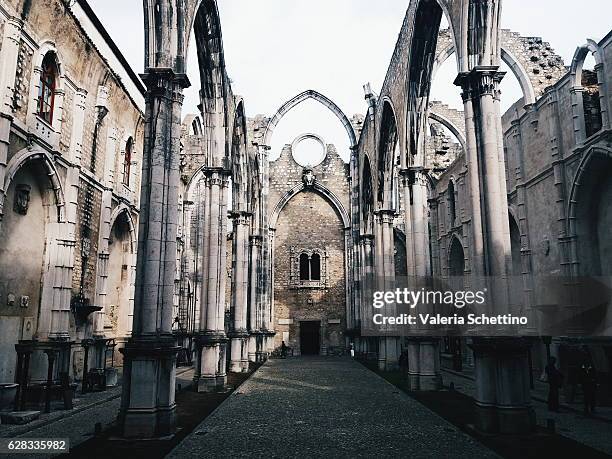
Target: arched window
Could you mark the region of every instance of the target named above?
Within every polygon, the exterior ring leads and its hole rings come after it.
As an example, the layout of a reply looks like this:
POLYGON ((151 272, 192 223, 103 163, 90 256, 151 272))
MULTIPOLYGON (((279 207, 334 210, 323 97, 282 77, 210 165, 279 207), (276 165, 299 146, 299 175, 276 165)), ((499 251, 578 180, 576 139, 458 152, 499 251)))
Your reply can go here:
POLYGON ((300 280, 305 281, 311 280, 310 279, 310 262, 309 258, 307 254, 304 253, 300 255, 299 264, 300 262, 300 280))
POLYGON ((321 279, 321 260, 320 255, 315 253, 316 254, 313 254, 310 260, 310 280, 315 281, 320 281, 321 279))
POLYGON ((54 53, 50 52, 45 55, 43 62, 38 95, 37 110, 38 116, 45 120, 47 123, 52 124, 53 120, 53 114, 58 71, 54 53))
POLYGON ((316 249, 301 247, 291 247, 290 276, 290 288, 313 288, 322 289, 327 288, 326 250, 318 248, 316 249))
POLYGON ((587 138, 593 135, 601 130, 603 125, 601 109, 600 92, 600 87, 594 58, 592 53, 588 53, 583 65, 581 80, 582 91, 585 126, 585 134, 587 138))
POLYGON ((449 180, 448 191, 448 203, 450 219, 450 226, 453 227, 455 226, 456 216, 456 206, 455 187, 453 182, 449 180))
POLYGON ((195 135, 202 135, 202 128, 200 120, 197 116, 192 122, 192 134, 195 135))
POLYGON ((124 156, 123 173, 123 184, 129 187, 130 183, 131 165, 132 161, 133 145, 133 140, 131 136, 126 143, 124 156))

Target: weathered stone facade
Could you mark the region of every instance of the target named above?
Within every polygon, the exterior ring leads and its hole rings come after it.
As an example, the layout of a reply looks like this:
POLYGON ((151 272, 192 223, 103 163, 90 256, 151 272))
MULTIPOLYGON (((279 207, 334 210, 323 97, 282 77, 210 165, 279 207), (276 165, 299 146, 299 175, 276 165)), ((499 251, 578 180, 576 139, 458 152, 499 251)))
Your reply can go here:
POLYGON ((274 233, 273 263, 274 275, 274 328, 276 332, 275 347, 279 347, 283 340, 298 355, 302 348, 300 326, 301 322, 310 321, 320 322, 320 354, 343 352, 346 345, 344 335, 346 329, 347 295, 347 257, 346 222, 343 217, 349 204, 349 193, 350 189, 348 167, 339 156, 332 145, 327 146, 326 156, 322 163, 309 170, 296 163, 292 155, 292 146, 286 145, 277 161, 270 162, 270 184, 269 207, 274 233), (300 254, 318 252, 321 257, 321 274, 319 283, 300 283, 300 254), (342 211, 324 194, 318 192, 320 186, 327 193, 333 194, 342 206, 342 211), (310 175, 314 178, 312 183, 305 182, 310 175))
MULTIPOLYGON (((501 0, 411 0, 379 95, 366 85, 367 114, 349 119, 331 99, 310 89, 287 101, 274 115, 248 118, 244 101, 233 93, 225 64, 219 12, 215 0, 145 0, 145 71, 140 81, 94 19, 86 2, 0 0, 0 216, 0 353, 1 381, 14 379, 15 343, 23 356, 34 351, 30 372, 34 383, 45 377, 44 345, 63 354, 52 377, 64 372, 80 377, 84 345, 98 344, 91 366, 103 367, 100 344, 110 337, 122 341, 125 382, 119 419, 125 437, 156 437, 176 432, 174 386, 177 360, 195 366, 194 387, 199 391, 225 390, 227 371, 242 372, 276 352, 283 341, 297 353, 342 353, 351 345, 359 357, 376 359, 380 370, 396 369, 403 354, 411 390, 439 390, 441 360, 458 351, 477 368, 475 404, 478 430, 518 434, 534 428, 528 383, 530 346, 540 368, 548 349, 535 338, 480 336, 458 342, 436 336, 401 337, 393 331, 375 337, 364 333, 374 291, 392 290, 401 277, 415 290, 431 280, 458 277, 468 286, 482 278, 500 280, 503 288, 492 290, 492 303, 517 303, 530 315, 547 308, 557 314, 574 306, 537 297, 536 276, 594 277, 612 275, 610 130, 612 37, 580 47, 568 70, 547 42, 500 29, 501 0), (290 109, 311 98, 331 111, 346 130, 352 154, 348 164, 315 134, 300 136, 322 142, 326 155, 320 165, 300 166, 291 155, 297 141, 285 147, 276 161, 269 161, 271 139, 276 126, 290 109), (455 52, 464 111, 430 100, 431 83, 438 67, 455 52), (183 89, 191 85, 186 76, 186 48, 192 32, 197 46, 201 81, 199 113, 182 119, 183 89), (499 87, 503 60, 520 82, 524 97, 501 117, 499 87), (582 68, 588 53, 596 58, 594 70, 582 68), (447 16, 450 29, 440 31, 442 16, 447 16)), ((551 348, 567 370, 574 364, 567 349, 585 345, 593 362, 611 365, 608 340, 556 337, 551 348)), ((610 332, 612 317, 606 304, 596 330, 576 330, 593 334, 610 332)))
POLYGON ((103 368, 102 348, 106 338, 124 342, 131 331, 131 303, 133 296, 133 267, 135 263, 135 244, 117 247, 110 244, 119 220, 128 222, 128 240, 136 241, 135 221, 138 217, 139 166, 143 144, 143 85, 105 34, 87 4, 70 4, 61 1, 29 2, 7 0, 0 2, 0 19, 3 35, 0 51, 2 91, 2 146, 0 150, 0 288, 1 382, 13 382, 15 375, 17 354, 14 345, 22 343, 25 352, 33 352, 29 373, 32 381, 46 380, 47 358, 38 348, 53 345, 62 356, 52 375, 57 379, 63 371, 79 379, 83 373, 83 341, 95 337, 100 345, 90 355, 88 368, 103 368), (42 73, 52 77, 46 112, 41 111, 42 73), (122 258, 121 265, 127 265, 126 274, 117 278, 109 273, 108 258, 122 258), (128 138, 132 139, 130 166, 125 168, 125 147, 128 138), (124 302, 109 301, 116 291, 124 291, 124 302), (125 317, 119 324, 108 318, 113 315, 125 317), (129 180, 122 175, 131 170, 129 180))

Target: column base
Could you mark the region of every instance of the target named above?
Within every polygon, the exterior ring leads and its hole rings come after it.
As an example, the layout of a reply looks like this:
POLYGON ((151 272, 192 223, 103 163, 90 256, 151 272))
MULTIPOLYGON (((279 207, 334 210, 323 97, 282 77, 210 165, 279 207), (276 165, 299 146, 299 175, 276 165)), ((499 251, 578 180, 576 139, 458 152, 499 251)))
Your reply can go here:
POLYGON ((484 406, 476 402, 475 405, 476 419, 476 423, 475 427, 479 432, 491 434, 507 434, 511 435, 518 434, 526 434, 534 431, 536 424, 536 418, 535 411, 530 407, 506 407, 484 406))
POLYGON ((531 344, 526 340, 521 338, 503 337, 479 337, 473 339, 471 346, 474 351, 476 367, 476 394, 474 399, 476 412, 476 419, 475 426, 479 431, 487 433, 514 434, 525 434, 533 431, 536 423, 535 413, 531 405, 531 396, 529 382, 528 350, 531 344))
POLYGON ((195 391, 199 392, 207 393, 214 392, 223 392, 227 389, 226 356, 227 338, 223 332, 203 332, 198 335, 196 339, 197 348, 196 371, 193 378, 195 391))
POLYGON ((176 360, 176 355, 179 349, 175 344, 174 337, 148 338, 130 340, 122 350, 124 356, 125 368, 121 408, 118 419, 124 437, 145 439, 169 436, 174 434, 176 430, 176 406, 175 402, 176 360))
POLYGON ((436 391, 442 389, 442 379, 441 375, 419 375, 419 391, 436 391))
POLYGON ((408 377, 409 387, 411 391, 435 391, 442 389, 442 378, 440 370, 438 346, 439 340, 435 338, 427 337, 410 337, 408 340, 408 377))
POLYGON ((218 382, 217 376, 203 376, 196 379, 194 377, 194 387, 198 393, 210 393, 223 392, 223 387, 226 385, 222 382, 220 386, 218 382))

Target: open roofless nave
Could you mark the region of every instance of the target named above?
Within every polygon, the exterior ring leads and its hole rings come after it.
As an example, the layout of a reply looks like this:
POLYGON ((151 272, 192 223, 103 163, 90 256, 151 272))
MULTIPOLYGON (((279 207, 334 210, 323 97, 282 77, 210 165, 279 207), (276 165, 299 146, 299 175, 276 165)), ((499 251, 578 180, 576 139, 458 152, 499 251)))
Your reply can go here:
MULTIPOLYGON (((534 394, 550 374, 551 356, 566 379, 560 398, 569 406, 582 398, 580 371, 585 364, 595 369, 598 381, 597 405, 612 416, 612 393, 612 210, 612 33, 578 46, 571 62, 565 62, 547 41, 501 28, 502 0, 410 0, 382 87, 364 86, 364 113, 346 115, 330 95, 306 88, 272 113, 248 116, 248 99, 235 95, 226 68, 219 11, 215 0, 144 0, 145 65, 140 76, 132 69, 86 0, 0 0, 0 391, 1 437, 16 435, 7 423, 52 423, 59 404, 72 409, 75 390, 85 398, 110 393, 106 406, 118 437, 137 439, 170 437, 182 431, 180 389, 205 396, 224 393, 263 365, 224 405, 173 453, 178 457, 190 452, 223 455, 218 432, 248 427, 231 421, 242 413, 255 423, 258 407, 276 421, 279 433, 288 424, 301 433, 283 404, 293 406, 311 433, 326 426, 322 413, 350 423, 339 414, 379 406, 368 425, 382 446, 379 428, 407 438, 415 434, 398 427, 417 420, 436 447, 429 455, 453 455, 451 441, 468 456, 494 454, 414 399, 401 395, 351 358, 384 376, 400 374, 406 391, 420 401, 465 384, 473 431, 494 435, 531 434, 545 421, 534 394), (306 101, 319 103, 344 130, 349 152, 307 128, 277 151, 272 148, 275 129, 287 115, 306 101), (462 111, 431 97, 432 82, 447 61, 455 66, 453 82, 461 96, 462 111), (515 78, 522 95, 503 113, 500 83, 515 78), (405 324, 398 319, 419 313, 456 318, 444 328, 426 320, 405 324), (198 82, 187 78, 187 47, 191 41, 197 48, 198 82), (199 87, 200 105, 183 110, 184 89, 199 87), (459 326, 458 319, 501 317, 502 324, 459 326), (386 418, 376 396, 398 397, 386 418), (408 291, 424 293, 418 304, 407 305, 408 291), (452 293, 450 304, 442 294, 429 303, 425 292, 452 293), (510 327, 502 318, 521 317, 510 327)), ((325 437, 325 455, 376 454, 368 445, 325 437)), ((275 440, 258 445, 257 455, 297 455, 297 449, 272 449, 283 437, 268 431, 275 440)), ((401 442, 377 449, 383 456, 402 455, 401 442)), ((612 453, 612 446, 579 442, 612 453)))

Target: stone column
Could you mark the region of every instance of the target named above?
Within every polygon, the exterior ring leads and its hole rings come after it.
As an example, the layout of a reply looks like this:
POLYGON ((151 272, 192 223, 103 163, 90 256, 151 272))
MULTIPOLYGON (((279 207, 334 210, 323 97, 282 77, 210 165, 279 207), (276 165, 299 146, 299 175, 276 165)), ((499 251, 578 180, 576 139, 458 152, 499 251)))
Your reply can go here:
POLYGON ((608 109, 609 97, 607 85, 607 80, 603 62, 594 66, 594 70, 597 74, 599 92, 600 104, 600 109, 602 121, 602 129, 609 129, 610 125, 610 119, 608 109))
MULTIPOLYGON (((406 240, 408 283, 408 288, 416 290, 429 286, 431 270, 429 255, 429 233, 426 207, 428 191, 427 186, 427 179, 424 168, 420 166, 415 166, 401 170, 406 219, 406 240)), ((439 338, 431 336, 421 336, 419 330, 415 330, 415 336, 407 337, 408 359, 408 373, 410 390, 439 390, 442 386, 439 359, 439 338)), ((427 331, 423 329, 422 334, 427 335, 427 331)))
MULTIPOLYGON (((383 259, 384 267, 384 291, 393 291, 396 287, 394 250, 395 252, 394 239, 394 221, 396 214, 395 210, 382 210, 380 215, 382 230, 383 259)), ((389 327, 387 331, 387 335, 381 345, 384 345, 384 354, 385 358, 384 367, 384 371, 390 371, 398 368, 400 351, 399 340, 398 336, 388 336, 397 331, 395 327, 389 327)), ((395 305, 389 305, 386 312, 388 316, 396 316, 397 309, 395 305)))
POLYGON ((225 332, 225 286, 227 274, 226 267, 227 201, 229 171, 218 168, 205 169, 204 187, 202 200, 204 204, 204 229, 202 237, 202 290, 200 306, 200 327, 197 339, 198 355, 194 380, 197 391, 202 392, 224 391, 227 382, 225 358, 227 339, 225 332))
POLYGON ((261 268, 262 235, 252 235, 249 239, 251 258, 249 271, 250 279, 250 283, 249 288, 250 292, 249 303, 249 330, 250 332, 248 357, 250 362, 261 362, 265 359, 263 355, 263 349, 258 342, 261 341, 263 322, 262 297, 261 299, 262 289, 260 288, 261 268))
MULTIPOLYGON (((373 330, 373 324, 372 320, 373 312, 373 292, 375 288, 374 253, 373 249, 374 241, 374 235, 370 234, 364 234, 359 237, 361 237, 362 253, 362 297, 361 304, 363 309, 360 312, 362 330, 373 330)), ((361 350, 367 352, 366 348, 361 350)))
MULTIPOLYGON (((511 261, 507 195, 506 190, 501 125, 499 121, 499 84, 504 74, 499 72, 497 66, 482 66, 458 75, 455 84, 461 86, 466 120, 467 161, 473 218, 473 256, 472 271, 478 276, 485 275, 489 301, 496 313, 504 313, 508 302, 507 277, 510 271, 511 261)), ((485 432, 518 433, 532 430, 535 423, 528 386, 528 344, 519 338, 474 337, 471 345, 475 355, 477 428, 485 432)))
POLYGON ((233 252, 234 263, 232 281, 232 303, 234 314, 234 324, 230 335, 231 341, 231 350, 230 371, 236 373, 248 371, 248 341, 249 333, 247 327, 249 260, 249 231, 252 214, 245 212, 232 213, 234 229, 233 252))
POLYGON ((10 131, 13 118, 13 90, 15 83, 21 35, 23 24, 22 20, 15 18, 11 18, 5 22, 2 46, 0 49, 0 62, 2 62, 0 69, 0 225, 2 221, 4 196, 8 190, 4 190, 5 177, 8 157, 10 131))
MULTIPOLYGON (((374 278, 372 284, 372 291, 382 291, 385 289, 384 280, 384 252, 382 224, 382 219, 379 212, 374 212, 374 255, 373 259, 374 273, 374 278)), ((379 329, 379 334, 384 335, 378 337, 379 345, 379 349, 377 358, 378 362, 378 368, 384 371, 386 367, 385 363, 386 359, 385 353, 386 345, 385 329, 379 329)))
POLYGON ((274 339, 275 335, 274 326, 275 313, 274 304, 275 299, 274 294, 274 280, 275 240, 275 229, 270 228, 268 232, 268 265, 266 269, 268 270, 268 289, 267 302, 264 306, 264 323, 266 326, 266 333, 264 341, 264 345, 265 351, 268 355, 274 351, 274 339))
POLYGON ((178 216, 179 173, 179 159, 181 126, 182 90, 190 85, 184 74, 176 74, 170 69, 149 68, 142 78, 146 85, 145 136, 144 140, 136 286, 133 334, 123 350, 124 358, 124 381, 119 421, 124 437, 148 438, 173 434, 176 429, 175 381, 176 373, 176 355, 179 349, 171 332, 178 216))

